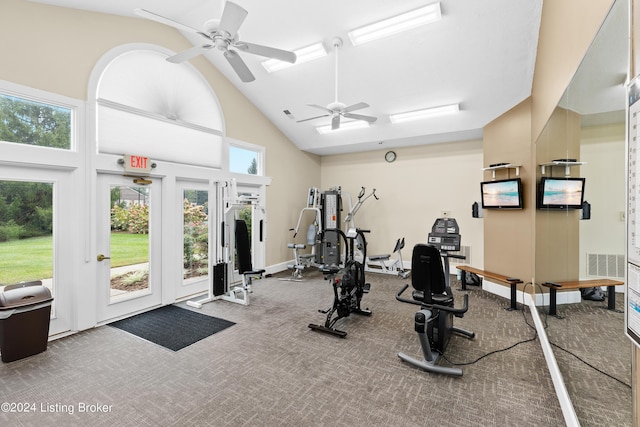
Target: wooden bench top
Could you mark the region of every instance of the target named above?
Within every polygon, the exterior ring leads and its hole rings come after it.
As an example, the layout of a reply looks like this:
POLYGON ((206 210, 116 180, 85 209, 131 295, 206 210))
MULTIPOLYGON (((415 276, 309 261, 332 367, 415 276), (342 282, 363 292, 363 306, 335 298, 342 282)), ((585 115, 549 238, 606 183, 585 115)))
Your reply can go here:
MULTIPOLYGON (((610 279, 593 279, 591 280, 584 280, 568 281, 554 282, 561 285, 561 287, 554 287, 557 289, 577 289, 594 287, 609 286, 613 286, 624 285, 624 282, 610 279)), ((555 286, 544 283, 543 285, 551 288, 555 286)))
POLYGON ((476 268, 470 266, 464 265, 457 265, 456 267, 457 269, 472 273, 504 283, 509 285, 519 283, 523 283, 521 279, 515 280, 506 280, 510 278, 510 277, 476 268))

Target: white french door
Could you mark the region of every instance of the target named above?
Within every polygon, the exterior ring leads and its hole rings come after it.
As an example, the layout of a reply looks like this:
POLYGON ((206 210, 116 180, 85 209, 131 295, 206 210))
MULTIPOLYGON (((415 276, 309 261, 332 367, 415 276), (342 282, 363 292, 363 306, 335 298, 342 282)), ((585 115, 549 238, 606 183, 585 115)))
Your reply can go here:
POLYGON ((153 178, 151 185, 135 183, 133 178, 107 174, 98 174, 97 184, 96 221, 97 226, 96 259, 97 266, 98 302, 97 314, 99 323, 119 318, 160 305, 162 300, 161 235, 162 180, 153 178))

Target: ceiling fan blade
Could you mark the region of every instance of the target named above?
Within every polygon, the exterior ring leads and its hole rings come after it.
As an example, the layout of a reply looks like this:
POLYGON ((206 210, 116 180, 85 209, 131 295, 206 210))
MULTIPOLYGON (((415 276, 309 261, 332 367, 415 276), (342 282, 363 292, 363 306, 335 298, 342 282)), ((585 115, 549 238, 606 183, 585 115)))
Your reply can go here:
POLYGON ((232 2, 227 1, 222 14, 218 28, 218 31, 224 31, 232 38, 236 35, 240 27, 248 14, 247 10, 232 2))
POLYGON ((326 108, 326 107, 315 104, 306 104, 311 107, 312 107, 326 111, 331 114, 333 114, 333 110, 326 108))
POLYGON ((206 52, 210 48, 214 46, 210 45, 206 45, 204 46, 195 46, 189 49, 167 58, 167 61, 173 63, 181 63, 206 52))
POLYGON ((238 53, 232 50, 227 50, 223 53, 225 57, 236 73, 243 82, 251 82, 255 80, 254 76, 249 69, 238 53))
POLYGON ((296 123, 306 122, 307 121, 314 120, 316 119, 330 116, 330 114, 324 114, 326 115, 322 115, 308 118, 296 121, 296 123))
POLYGON ((141 8, 134 9, 134 13, 141 17, 155 21, 175 28, 184 31, 204 35, 201 31, 186 25, 162 16, 141 8))
POLYGON ((349 112, 357 110, 362 109, 369 107, 369 104, 368 104, 364 102, 359 102, 359 103, 348 106, 343 109, 342 112, 349 112))
POLYGON ((332 129, 332 130, 336 130, 339 129, 340 125, 340 114, 335 114, 332 119, 332 125, 331 123, 332 129))
POLYGON ((295 63, 296 59, 296 53, 279 49, 251 43, 242 41, 240 42, 234 43, 234 47, 246 52, 250 53, 291 63, 295 63))
POLYGON ((375 122, 378 118, 370 116, 356 114, 348 113, 343 113, 345 114, 341 114, 346 118, 351 118, 357 120, 363 120, 368 122, 371 123, 375 122))

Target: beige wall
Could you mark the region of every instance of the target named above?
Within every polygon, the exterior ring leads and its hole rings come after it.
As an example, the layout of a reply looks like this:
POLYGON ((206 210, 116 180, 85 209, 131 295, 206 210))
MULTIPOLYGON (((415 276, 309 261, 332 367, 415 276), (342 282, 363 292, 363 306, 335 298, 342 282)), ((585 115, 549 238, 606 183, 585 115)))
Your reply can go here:
MULTIPOLYGON (((536 232, 535 253, 535 277, 537 282, 579 280, 579 233, 580 211, 575 210, 567 211, 536 210, 535 215, 535 228, 536 232)), ((543 163, 562 158, 573 158, 581 160, 580 153, 580 117, 577 113, 557 107, 535 144, 537 163, 543 163)), ((546 166, 544 176, 564 177, 566 172, 565 166, 546 166)), ((570 176, 575 177, 582 176, 578 166, 569 167, 570 176)), ((541 168, 536 167, 536 183, 542 178, 541 168)))
MULTIPOLYGON (((520 165, 519 176, 522 180, 524 195, 524 209, 503 211, 489 210, 485 211, 484 226, 485 243, 484 248, 485 261, 484 268, 489 271, 522 279, 525 283, 533 277, 532 265, 534 236, 533 213, 535 209, 533 182, 535 177, 535 166, 532 161, 530 136, 531 128, 531 100, 526 100, 484 128, 484 167, 496 163, 509 163, 520 165)), ((496 179, 515 178, 516 169, 496 170, 496 179)), ((492 180, 492 173, 486 170, 484 180, 492 180)))
POLYGON ((542 15, 532 93, 532 139, 535 141, 547 122, 578 67, 607 13, 613 4, 613 0, 590 0, 587 8, 585 0, 564 0, 560 1, 543 1, 542 15))
POLYGON ((368 199, 356 215, 356 226, 372 230, 367 237, 369 254, 386 254, 391 252, 398 238, 405 237, 406 247, 402 258, 409 263, 413 246, 418 243, 425 243, 434 221, 441 216, 441 210, 447 210, 457 220, 462 238, 462 245, 471 246, 471 262, 475 265, 483 265, 483 244, 482 219, 471 218, 471 206, 474 201, 480 202, 480 182, 482 178, 482 141, 470 141, 394 149, 398 159, 392 163, 385 162, 384 157, 386 150, 322 157, 321 180, 322 189, 339 186, 351 195, 354 203, 361 186, 366 187, 368 191, 375 188, 380 200, 368 199))
MULTIPOLYGON (((192 45, 174 29, 149 21, 36 4, 21 0, 3 0, 0 15, 0 39, 8 41, 2 44, 2 65, 0 69, 0 79, 86 101, 90 75, 97 62, 106 52, 120 45, 132 43, 150 43, 180 52, 192 45)), ((318 156, 301 152, 250 102, 214 67, 201 56, 190 61, 206 79, 216 94, 223 110, 227 136, 267 147, 266 172, 273 180, 267 191, 267 204, 268 208, 266 265, 270 265, 286 261, 292 256, 286 245, 289 237, 287 233, 297 215, 302 197, 309 186, 317 186, 320 180, 320 161, 318 156)))

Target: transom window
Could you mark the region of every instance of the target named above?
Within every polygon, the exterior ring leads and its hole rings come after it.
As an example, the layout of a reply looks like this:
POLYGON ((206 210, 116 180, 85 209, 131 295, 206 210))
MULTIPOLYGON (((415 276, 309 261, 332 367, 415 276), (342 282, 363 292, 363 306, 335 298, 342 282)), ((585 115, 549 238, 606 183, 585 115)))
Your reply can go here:
POLYGON ((72 126, 73 110, 68 108, 1 93, 0 94, 0 141, 29 145, 70 150, 72 146, 72 126))
POLYGON ((263 175, 262 156, 264 148, 256 148, 245 146, 240 146, 229 144, 229 168, 230 172, 237 173, 255 175, 263 175))

